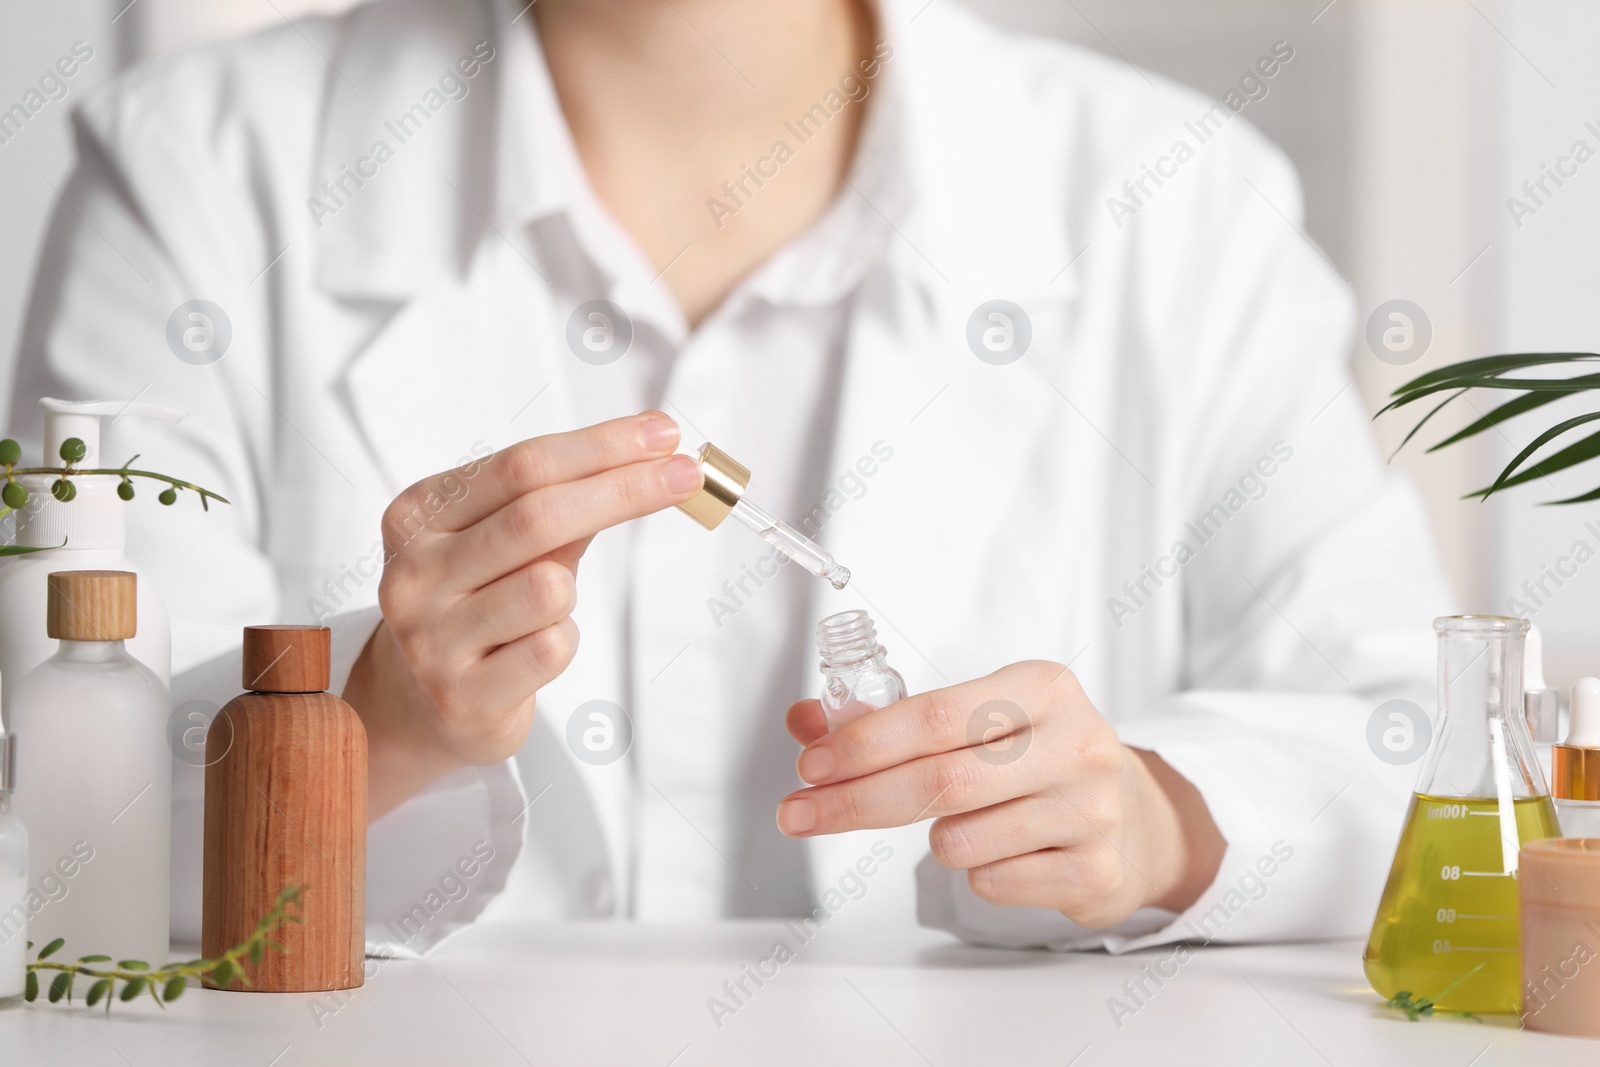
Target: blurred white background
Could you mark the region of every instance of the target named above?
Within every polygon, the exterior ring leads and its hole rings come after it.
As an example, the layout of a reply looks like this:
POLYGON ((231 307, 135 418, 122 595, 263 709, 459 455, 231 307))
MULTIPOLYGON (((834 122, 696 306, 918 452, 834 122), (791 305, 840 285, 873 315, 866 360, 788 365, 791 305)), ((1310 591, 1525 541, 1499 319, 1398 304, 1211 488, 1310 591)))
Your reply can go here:
MULTIPOLYGON (((1289 41, 1296 55, 1247 115, 1294 158, 1306 186, 1308 231, 1354 287, 1362 319, 1389 299, 1408 299, 1423 308, 1432 324, 1433 342, 1424 359, 1404 368, 1383 364, 1360 341, 1351 356, 1370 411, 1393 386, 1432 366, 1495 351, 1600 350, 1600 320, 1590 313, 1600 276, 1593 244, 1600 231, 1600 159, 1580 169, 1538 213, 1514 224, 1506 200, 1581 139, 1600 151, 1600 93, 1592 46, 1600 37, 1600 4, 1575 0, 960 0, 1007 26, 1061 37, 1120 58, 1220 98, 1275 42, 1289 41)), ((86 91, 131 64, 225 34, 272 24, 304 12, 350 6, 337 0, 54 0, 50 4, 8 5, 0 41, 0 110, 11 106, 76 40, 90 43, 96 55, 71 82, 67 98, 50 104, 0 147, 0 193, 10 208, 0 218, 0 349, 13 354, 34 259, 71 158, 68 107, 86 91)), ((1581 541, 1600 555, 1600 504, 1553 510, 1535 505, 1600 485, 1600 470, 1569 472, 1486 505, 1462 500, 1551 419, 1540 416, 1476 447, 1424 456, 1414 444, 1397 460, 1421 486, 1462 608, 1512 614, 1525 605, 1546 634, 1547 669, 1555 685, 1600 668, 1600 564, 1582 566, 1559 587, 1545 575, 1581 541), (1521 589, 1543 578, 1545 594, 1537 605, 1521 589)), ((1411 424, 1403 414, 1376 426, 1387 452, 1411 424)))

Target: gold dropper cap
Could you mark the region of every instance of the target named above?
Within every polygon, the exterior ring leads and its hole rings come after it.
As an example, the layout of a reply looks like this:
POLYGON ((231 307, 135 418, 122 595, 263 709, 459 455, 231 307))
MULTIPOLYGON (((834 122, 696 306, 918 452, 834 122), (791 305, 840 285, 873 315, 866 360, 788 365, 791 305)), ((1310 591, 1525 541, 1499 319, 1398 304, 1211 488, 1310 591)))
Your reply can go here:
POLYGON ((703 476, 703 487, 696 495, 677 507, 708 530, 715 529, 731 512, 740 499, 751 477, 751 472, 708 441, 700 447, 698 460, 703 476))
POLYGON ((1558 799, 1589 801, 1600 801, 1600 749, 1559 744, 1552 746, 1552 796, 1558 799))

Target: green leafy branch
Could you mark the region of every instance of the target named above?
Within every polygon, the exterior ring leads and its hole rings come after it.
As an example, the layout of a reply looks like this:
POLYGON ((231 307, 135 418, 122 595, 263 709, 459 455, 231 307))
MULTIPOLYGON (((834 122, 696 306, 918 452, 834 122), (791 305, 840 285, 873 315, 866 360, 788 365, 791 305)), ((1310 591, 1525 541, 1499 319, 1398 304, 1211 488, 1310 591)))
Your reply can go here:
MULTIPOLYGON (((1490 356, 1456 363, 1428 372, 1398 387, 1378 415, 1442 394, 1442 399, 1412 428, 1399 445, 1401 449, 1440 411, 1471 390, 1486 389, 1519 393, 1426 450, 1430 453, 1487 431, 1508 420, 1574 394, 1600 390, 1600 373, 1585 373, 1563 378, 1510 377, 1529 368, 1573 365, 1600 360, 1598 353, 1534 353, 1490 356)), ((1531 458, 1541 448, 1572 431, 1600 420, 1600 410, 1563 420, 1538 435, 1505 466, 1492 484, 1465 496, 1486 499, 1494 493, 1583 463, 1600 455, 1600 428, 1534 463, 1531 458)), ((1580 495, 1546 503, 1558 506, 1600 499, 1600 487, 1580 495)))
POLYGON ((242 961, 247 959, 252 966, 259 965, 267 949, 287 950, 270 936, 285 922, 303 922, 299 914, 291 914, 288 907, 299 904, 300 887, 288 886, 278 894, 274 907, 259 921, 249 939, 215 959, 198 959, 153 969, 146 962, 127 959, 107 968, 98 965, 112 962, 112 957, 104 955, 83 956, 73 963, 55 962, 49 959, 65 945, 60 937, 40 949, 26 976, 25 999, 33 1003, 39 994, 41 972, 56 972, 47 989, 47 1000, 53 1004, 65 998, 70 1005, 78 978, 91 979, 84 1000, 90 1008, 104 1000, 108 1014, 114 998, 127 1003, 147 992, 161 1007, 182 995, 190 979, 206 980, 225 989, 237 981, 250 985, 242 961))
MULTIPOLYGON (((64 467, 18 467, 22 452, 20 444, 12 439, 0 439, 0 469, 5 483, 0 490, 0 518, 25 507, 31 494, 16 478, 28 475, 55 475, 57 480, 51 485, 51 496, 63 503, 73 500, 78 490, 71 479, 76 476, 110 475, 119 477, 118 496, 124 501, 131 501, 136 496, 133 478, 140 477, 165 483, 167 487, 158 496, 160 503, 169 507, 177 502, 179 491, 188 490, 198 494, 203 509, 208 511, 210 499, 229 504, 227 499, 198 485, 162 474, 131 467, 139 457, 135 455, 120 468, 101 468, 79 469, 74 466, 87 456, 87 446, 80 438, 72 437, 62 442, 59 451, 64 467)), ((0 547, 0 557, 43 551, 50 547, 6 545, 0 547)))
MULTIPOLYGON (((1419 1017, 1436 1015, 1436 1002, 1441 1001, 1468 979, 1483 969, 1486 964, 1482 962, 1460 976, 1447 988, 1435 998, 1415 998, 1410 991, 1399 991, 1385 1003, 1385 1007, 1404 1012, 1409 1021, 1417 1021, 1419 1017)), ((1441 1013, 1465 1018, 1477 1018, 1472 1012, 1447 1012, 1441 1013)))

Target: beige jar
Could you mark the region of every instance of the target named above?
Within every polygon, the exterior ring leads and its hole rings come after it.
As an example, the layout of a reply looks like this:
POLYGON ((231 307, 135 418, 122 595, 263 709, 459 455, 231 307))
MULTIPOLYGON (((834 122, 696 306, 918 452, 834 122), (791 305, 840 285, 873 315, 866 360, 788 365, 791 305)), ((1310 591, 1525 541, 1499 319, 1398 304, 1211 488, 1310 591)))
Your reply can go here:
POLYGON ((1522 958, 1524 982, 1523 1025, 1529 1029, 1577 1036, 1600 1037, 1600 838, 1552 838, 1528 842, 1522 849, 1519 883, 1522 958))

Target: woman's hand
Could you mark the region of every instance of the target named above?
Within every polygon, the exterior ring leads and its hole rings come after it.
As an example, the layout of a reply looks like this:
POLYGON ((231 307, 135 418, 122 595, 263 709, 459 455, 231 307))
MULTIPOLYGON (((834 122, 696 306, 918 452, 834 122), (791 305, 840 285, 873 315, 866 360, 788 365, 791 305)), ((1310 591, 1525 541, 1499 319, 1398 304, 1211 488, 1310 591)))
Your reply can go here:
POLYGON ((789 732, 806 747, 797 761, 800 778, 813 786, 787 796, 778 809, 778 827, 789 836, 803 836, 903 825, 931 816, 930 844, 937 861, 951 869, 966 869, 972 892, 993 904, 1051 907, 1086 926, 1110 927, 1146 905, 1182 911, 1214 881, 1226 845, 1197 790, 1155 754, 1123 746, 1065 666, 1035 660, 1011 665, 978 680, 901 700, 828 732, 817 700, 798 702, 788 710, 789 732))
POLYGON ((594 535, 602 529, 681 503, 699 490, 702 475, 692 457, 671 454, 680 439, 677 424, 657 411, 521 442, 466 468, 430 477, 404 491, 383 515, 385 563, 378 593, 384 619, 355 666, 344 696, 362 716, 369 738, 369 815, 375 818, 439 776, 465 765, 485 765, 507 758, 521 748, 532 722, 536 692, 564 670, 575 654, 579 637, 573 620, 578 562, 594 535))

